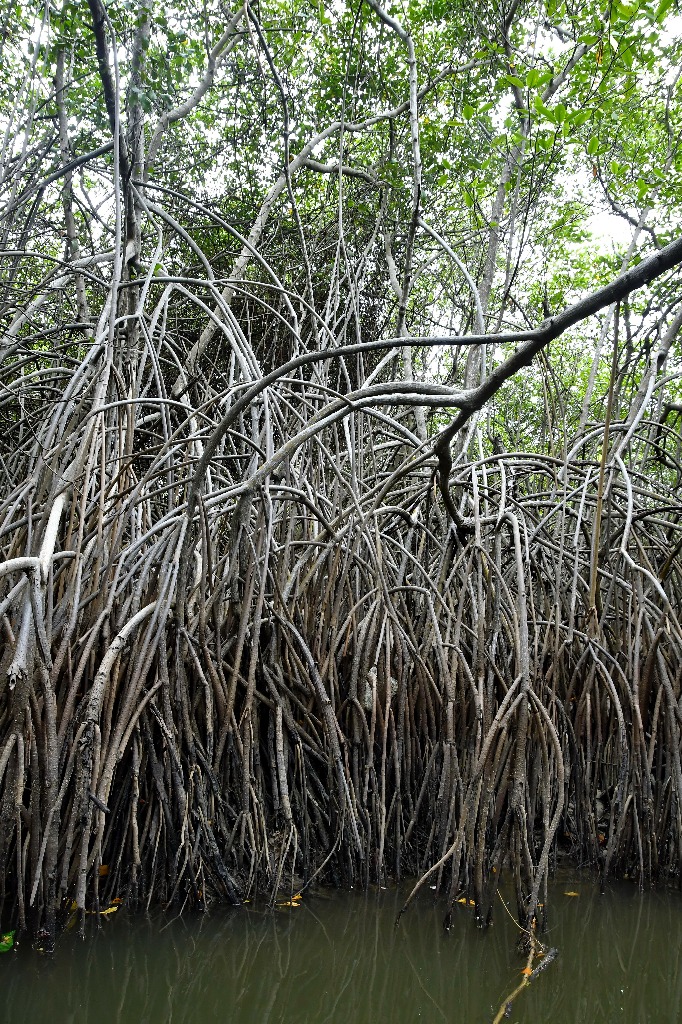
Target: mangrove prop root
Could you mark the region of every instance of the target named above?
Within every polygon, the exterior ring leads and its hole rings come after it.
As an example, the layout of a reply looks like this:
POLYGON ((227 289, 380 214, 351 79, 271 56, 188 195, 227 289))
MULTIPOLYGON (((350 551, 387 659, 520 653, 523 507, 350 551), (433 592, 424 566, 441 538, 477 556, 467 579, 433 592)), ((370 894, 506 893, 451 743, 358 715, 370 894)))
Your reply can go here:
POLYGON ((350 335, 344 357, 306 358, 291 298, 280 284, 243 280, 230 305, 212 280, 134 278, 111 256, 108 263, 61 267, 35 280, 0 367, 0 900, 3 922, 53 937, 75 904, 81 919, 117 898, 143 907, 159 901, 197 907, 298 890, 314 879, 355 886, 409 876, 431 881, 451 905, 463 891, 487 924, 501 874, 510 872, 522 927, 542 917, 548 872, 561 854, 646 883, 678 873, 682 848, 681 682, 682 632, 677 614, 682 586, 679 505, 672 477, 651 482, 642 469, 661 447, 647 422, 610 422, 612 452, 598 475, 603 431, 587 430, 561 460, 546 454, 459 454, 447 481, 467 529, 455 535, 433 479, 437 464, 408 425, 403 409, 450 407, 453 389, 371 376, 382 356, 370 348, 362 364, 350 335), (189 325, 213 308, 217 342, 190 359, 194 335, 189 325), (49 342, 35 327, 38 309, 65 340, 49 342), (87 268, 90 312, 80 300, 87 268))

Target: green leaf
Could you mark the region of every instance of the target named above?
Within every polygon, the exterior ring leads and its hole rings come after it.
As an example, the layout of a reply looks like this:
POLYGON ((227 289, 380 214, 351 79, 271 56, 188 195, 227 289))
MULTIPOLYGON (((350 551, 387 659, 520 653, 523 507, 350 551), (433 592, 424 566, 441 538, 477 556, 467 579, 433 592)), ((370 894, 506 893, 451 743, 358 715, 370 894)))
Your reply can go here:
POLYGON ((476 114, 475 108, 468 104, 465 104, 462 108, 462 115, 467 122, 476 114))
POLYGON ((656 11, 654 18, 656 23, 661 24, 667 12, 672 5, 673 0, 661 0, 656 11))
POLYGON ((536 111, 554 124, 555 118, 554 112, 549 109, 544 103, 540 95, 538 93, 534 98, 533 104, 536 111))
POLYGON ((14 945, 14 937, 16 933, 14 929, 8 932, 0 934, 0 953, 10 951, 14 945))
POLYGON ((517 76, 512 75, 505 76, 507 82, 512 85, 522 88, 525 86, 525 82, 517 76))
POLYGON ((642 200, 650 189, 650 185, 643 178, 639 177, 636 182, 638 189, 638 201, 642 200))
POLYGON ((599 141, 596 136, 592 136, 588 142, 587 151, 590 156, 594 156, 598 152, 599 146, 599 141))
POLYGON ((537 69, 533 68, 528 73, 526 76, 526 84, 529 88, 533 88, 539 83, 540 77, 540 73, 537 69))

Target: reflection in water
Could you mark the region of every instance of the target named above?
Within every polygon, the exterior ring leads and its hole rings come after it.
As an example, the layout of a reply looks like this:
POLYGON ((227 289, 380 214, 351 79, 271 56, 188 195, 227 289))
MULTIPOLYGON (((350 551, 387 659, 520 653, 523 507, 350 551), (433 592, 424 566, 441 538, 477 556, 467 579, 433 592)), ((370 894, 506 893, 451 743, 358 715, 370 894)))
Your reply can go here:
MULTIPOLYGON (((515 951, 516 927, 505 913, 497 913, 495 926, 485 934, 474 929, 472 912, 461 906, 448 935, 441 930, 442 908, 426 899, 416 903, 397 928, 393 925, 403 894, 383 891, 362 895, 354 892, 306 898, 301 908, 216 910, 202 917, 127 919, 122 912, 105 921, 102 933, 83 943, 74 934, 62 938, 53 961, 42 961, 27 948, 0 958, 2 1020, 26 1023, 48 1021, 52 1024, 196 1024, 221 1020, 233 1024, 368 1024, 383 1020, 396 1024, 419 1021, 486 1024, 506 994, 516 985, 523 960, 515 951)), ((640 894, 626 886, 612 887, 602 898, 591 879, 575 877, 556 883, 552 896, 553 922, 544 940, 561 951, 557 960, 518 998, 510 1020, 554 1024, 615 1021, 637 1024, 682 1020, 682 898, 676 893, 640 894), (579 897, 564 897, 565 888, 580 892, 579 897)))

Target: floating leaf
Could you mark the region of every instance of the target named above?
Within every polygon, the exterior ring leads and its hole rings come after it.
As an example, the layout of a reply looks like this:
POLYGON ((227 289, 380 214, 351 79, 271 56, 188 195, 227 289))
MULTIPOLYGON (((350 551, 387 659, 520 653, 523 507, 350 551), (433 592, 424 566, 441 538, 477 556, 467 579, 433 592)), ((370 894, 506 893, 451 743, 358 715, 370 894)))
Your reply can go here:
POLYGON ((114 913, 118 910, 118 906, 114 905, 107 908, 99 912, 101 916, 109 915, 114 913))
POLYGON ((573 891, 567 891, 563 894, 569 897, 578 897, 580 893, 573 891))
POLYGON ((109 873, 109 865, 105 864, 101 864, 98 870, 99 877, 106 877, 109 873))
POLYGON ((292 895, 291 899, 283 901, 277 904, 278 907, 297 907, 301 905, 302 895, 303 893, 299 892, 292 895))
POLYGON ((527 966, 522 969, 521 974, 526 977, 529 977, 532 973, 532 969, 528 966, 527 966))
POLYGON ((0 935, 0 952, 8 952, 14 945, 15 929, 0 935))

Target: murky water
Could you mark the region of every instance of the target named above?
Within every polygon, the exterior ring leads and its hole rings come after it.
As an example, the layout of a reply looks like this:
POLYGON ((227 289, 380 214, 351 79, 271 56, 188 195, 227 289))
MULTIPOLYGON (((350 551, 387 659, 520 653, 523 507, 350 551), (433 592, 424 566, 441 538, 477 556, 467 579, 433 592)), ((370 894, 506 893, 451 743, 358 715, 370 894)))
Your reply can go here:
MULTIPOLYGON (((396 929, 393 925, 402 894, 378 890, 367 895, 352 892, 305 897, 301 905, 271 911, 251 905, 239 910, 220 909, 203 916, 128 918, 123 910, 104 919, 102 932, 84 943, 71 933, 60 940, 55 958, 47 963, 27 949, 0 955, 0 1020, 17 1024, 149 1024, 355 1024, 435 1022, 488 1024, 507 994, 517 985, 524 962, 515 950, 516 928, 500 903, 493 928, 483 934, 474 927, 471 909, 459 906, 449 935, 442 932, 442 907, 427 897, 414 905, 396 929)), ((611 886, 603 897, 591 877, 567 874, 552 885, 552 926, 544 941, 560 950, 559 957, 516 1000, 509 1020, 529 1024, 602 1024, 613 1021, 641 1024, 682 1021, 682 896, 675 892, 641 894, 627 884, 611 886)))

